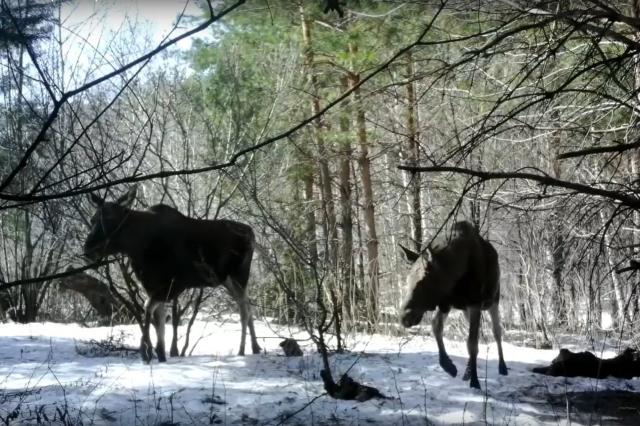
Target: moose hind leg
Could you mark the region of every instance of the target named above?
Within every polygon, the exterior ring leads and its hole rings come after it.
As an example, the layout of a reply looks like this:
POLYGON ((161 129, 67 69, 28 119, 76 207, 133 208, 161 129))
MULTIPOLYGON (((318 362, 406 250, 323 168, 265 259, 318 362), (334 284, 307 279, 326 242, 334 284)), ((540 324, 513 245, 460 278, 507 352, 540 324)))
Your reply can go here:
POLYGON ((503 356, 502 341, 501 337, 502 333, 502 330, 499 312, 499 304, 494 304, 489 310, 492 322, 493 334, 498 348, 499 362, 498 369, 499 367, 499 374, 504 375, 508 375, 508 370, 503 356))
POLYGON ((178 299, 174 298, 172 302, 171 312, 172 328, 172 339, 170 349, 170 356, 175 357, 179 356, 179 353, 177 344, 178 338, 178 328, 180 320, 179 308, 178 303, 178 299))
POLYGON ((469 320, 469 333, 467 341, 467 347, 469 355, 469 359, 465 373, 463 377, 464 380, 470 380, 470 387, 480 389, 480 385, 477 374, 477 366, 478 344, 479 333, 481 314, 480 308, 474 308, 467 308, 467 316, 469 320))
POLYGON ((153 313, 153 321, 154 327, 156 331, 157 340, 156 347, 156 352, 159 362, 166 362, 165 343, 165 333, 166 313, 164 303, 158 303, 153 313))
POLYGON ((141 355, 144 362, 149 363, 152 358, 153 349, 150 337, 150 327, 152 320, 154 311, 158 305, 157 306, 157 302, 148 299, 144 306, 144 311, 142 329, 142 333, 140 349, 141 355))
POLYGON ((445 321, 448 313, 441 311, 439 308, 434 315, 432 322, 432 329, 438 346, 439 354, 439 363, 444 370, 454 378, 457 374, 457 369, 446 352, 443 340, 443 330, 445 321))
POLYGON ((258 344, 254 325, 250 305, 249 308, 248 321, 247 321, 251 339, 252 350, 253 354, 258 354, 261 352, 261 348, 258 344))
POLYGON ((232 279, 225 285, 232 297, 236 302, 239 308, 241 325, 241 337, 238 355, 243 356, 245 355, 246 338, 246 333, 249 317, 249 313, 248 304, 244 289, 236 281, 232 279))

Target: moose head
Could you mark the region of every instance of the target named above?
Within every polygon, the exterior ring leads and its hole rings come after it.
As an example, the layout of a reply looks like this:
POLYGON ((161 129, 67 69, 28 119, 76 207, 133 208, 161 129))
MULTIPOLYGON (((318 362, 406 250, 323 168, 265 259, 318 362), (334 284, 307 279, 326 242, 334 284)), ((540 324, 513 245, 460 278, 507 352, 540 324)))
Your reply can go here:
POLYGON ((401 309, 401 323, 406 327, 411 327, 420 323, 425 312, 435 310, 439 304, 443 301, 450 292, 453 286, 453 281, 446 276, 445 272, 440 266, 431 248, 427 247, 422 253, 417 253, 401 245, 406 259, 411 265, 406 281, 406 297, 401 309))
POLYGON ((136 196, 136 187, 132 187, 128 192, 113 202, 108 202, 94 194, 90 194, 90 200, 96 207, 96 211, 91 219, 90 224, 91 228, 84 244, 84 254, 90 259, 96 261, 101 259, 108 255, 118 252, 121 248, 119 245, 119 237, 126 219, 130 212, 130 208, 136 196))

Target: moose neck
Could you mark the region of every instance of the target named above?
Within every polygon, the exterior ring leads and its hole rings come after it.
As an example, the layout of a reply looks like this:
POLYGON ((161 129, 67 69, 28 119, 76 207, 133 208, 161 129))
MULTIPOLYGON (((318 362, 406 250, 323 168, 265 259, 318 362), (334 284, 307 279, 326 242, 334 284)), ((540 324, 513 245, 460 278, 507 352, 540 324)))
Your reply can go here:
POLYGON ((139 250, 139 243, 141 234, 145 228, 141 219, 142 212, 140 212, 133 210, 129 210, 118 227, 114 232, 112 236, 113 247, 116 252, 125 254, 129 256, 135 255, 139 250))

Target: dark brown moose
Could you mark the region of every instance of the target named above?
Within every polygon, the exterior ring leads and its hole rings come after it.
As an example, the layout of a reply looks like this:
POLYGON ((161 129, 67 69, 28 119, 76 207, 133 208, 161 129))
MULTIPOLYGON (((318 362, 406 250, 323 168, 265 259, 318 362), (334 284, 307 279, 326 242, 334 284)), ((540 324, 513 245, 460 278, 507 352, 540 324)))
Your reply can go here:
POLYGON ((239 354, 244 356, 247 325, 250 331, 253 354, 261 352, 256 337, 247 294, 247 286, 254 246, 254 235, 250 226, 230 220, 209 220, 188 218, 170 206, 162 205, 151 206, 146 212, 129 209, 135 198, 135 186, 115 202, 108 202, 92 193, 91 200, 98 209, 91 220, 91 230, 84 245, 84 255, 93 260, 98 260, 108 255, 119 253, 127 255, 131 261, 134 272, 149 296, 144 307, 144 320, 141 344, 141 353, 144 361, 151 361, 152 347, 148 329, 152 320, 157 334, 156 353, 160 362, 166 361, 164 338, 165 312, 164 303, 177 298, 186 288, 224 286, 238 304, 241 318, 241 338, 239 354))
POLYGON ((499 374, 508 375, 502 352, 499 307, 500 290, 498 256, 493 246, 481 237, 475 227, 470 222, 462 221, 454 224, 450 233, 437 239, 420 254, 401 246, 407 259, 412 265, 407 278, 408 293, 401 312, 401 323, 408 328, 418 324, 426 311, 436 311, 432 320, 432 327, 439 350, 439 362, 443 369, 453 377, 457 375, 457 369, 446 352, 442 338, 445 319, 452 307, 464 311, 470 325, 467 343, 469 358, 463 380, 469 380, 472 388, 480 388, 477 372, 478 338, 482 310, 488 310, 492 319, 493 333, 498 346, 499 360, 499 374))
POLYGON ((553 376, 575 377, 579 376, 603 379, 611 376, 616 378, 627 379, 640 376, 640 352, 632 348, 627 347, 625 350, 613 358, 605 359, 600 358, 590 352, 573 352, 565 348, 561 348, 557 357, 553 359, 550 365, 546 367, 536 367, 532 369, 532 372, 553 376))

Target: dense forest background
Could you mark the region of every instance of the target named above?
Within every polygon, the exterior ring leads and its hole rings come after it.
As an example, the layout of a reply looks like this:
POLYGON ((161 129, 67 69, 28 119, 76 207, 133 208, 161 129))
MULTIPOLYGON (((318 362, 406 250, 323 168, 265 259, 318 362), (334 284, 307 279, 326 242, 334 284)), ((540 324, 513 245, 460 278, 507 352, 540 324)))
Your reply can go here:
MULTIPOLYGON (((157 46, 137 24, 122 25, 107 44, 83 37, 69 24, 68 3, 2 0, 0 26, 0 310, 6 318, 21 322, 42 320, 94 322, 98 317, 83 296, 65 289, 65 280, 86 272, 109 287, 128 313, 110 314, 117 321, 138 317, 143 300, 125 257, 89 269, 81 249, 93 210, 86 194, 94 192, 112 199, 138 185, 137 209, 164 202, 195 218, 232 218, 252 225, 258 238, 250 289, 255 315, 293 324, 323 324, 327 332, 341 334, 360 329, 395 332, 407 269, 397 244, 418 248, 462 218, 474 222, 500 253, 504 327, 529 331, 538 345, 547 345, 556 333, 568 331, 592 335, 604 329, 634 337, 640 313, 639 274, 635 274, 640 243, 638 95, 640 87, 640 5, 639 1, 559 0, 344 1, 341 15, 318 1, 224 1, 201 5, 196 16, 179 16, 174 32, 157 46), (177 47, 177 40, 195 38, 190 48, 177 47)), ((225 294, 196 289, 184 295, 182 306, 218 313, 225 310, 225 294)))

